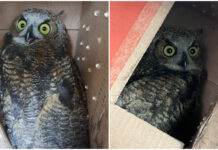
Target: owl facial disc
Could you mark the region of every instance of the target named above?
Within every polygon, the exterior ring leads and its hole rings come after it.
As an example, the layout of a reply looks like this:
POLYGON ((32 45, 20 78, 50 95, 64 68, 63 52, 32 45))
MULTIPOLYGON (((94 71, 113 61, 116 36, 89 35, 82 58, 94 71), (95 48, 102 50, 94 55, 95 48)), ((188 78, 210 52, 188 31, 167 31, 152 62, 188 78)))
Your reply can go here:
POLYGON ((66 28, 62 21, 58 18, 57 19, 57 15, 47 10, 33 8, 31 9, 27 9, 22 12, 18 17, 14 19, 10 28, 10 30, 12 34, 12 39, 13 43, 25 46, 28 46, 40 43, 40 41, 44 41, 46 43, 51 43, 56 46, 53 47, 59 47, 63 44, 65 44, 65 41, 67 37, 66 34, 66 28))

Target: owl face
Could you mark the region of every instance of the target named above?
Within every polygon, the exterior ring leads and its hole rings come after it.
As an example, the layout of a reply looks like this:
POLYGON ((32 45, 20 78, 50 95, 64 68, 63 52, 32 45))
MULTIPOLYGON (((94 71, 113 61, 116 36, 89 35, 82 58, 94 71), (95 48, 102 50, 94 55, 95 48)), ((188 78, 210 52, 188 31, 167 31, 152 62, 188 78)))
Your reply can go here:
POLYGON ((57 19, 56 15, 55 15, 48 11, 47 10, 37 9, 33 8, 35 9, 28 9, 23 11, 21 15, 17 18, 15 20, 13 24, 12 25, 13 41, 16 43, 26 45, 30 45, 42 40, 49 39, 55 36, 55 34, 65 34, 65 28, 63 24, 60 20, 57 19))
POLYGON ((190 31, 181 29, 170 28, 166 29, 163 31, 159 31, 156 38, 155 47, 155 56, 159 62, 159 64, 164 66, 170 69, 170 70, 183 71, 200 71, 202 68, 202 61, 201 56, 202 54, 200 46, 197 39, 196 35, 190 31))

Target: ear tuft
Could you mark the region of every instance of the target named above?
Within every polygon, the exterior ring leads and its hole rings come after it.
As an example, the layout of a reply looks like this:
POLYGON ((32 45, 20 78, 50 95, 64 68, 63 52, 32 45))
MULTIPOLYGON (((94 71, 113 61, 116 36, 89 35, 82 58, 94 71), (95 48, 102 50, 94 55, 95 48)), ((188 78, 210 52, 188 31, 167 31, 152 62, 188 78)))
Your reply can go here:
POLYGON ((197 29, 195 32, 196 36, 198 37, 203 35, 203 28, 199 28, 201 29, 197 29))
POLYGON ((63 15, 64 14, 64 10, 60 11, 57 15, 56 13, 56 17, 59 17, 63 15))

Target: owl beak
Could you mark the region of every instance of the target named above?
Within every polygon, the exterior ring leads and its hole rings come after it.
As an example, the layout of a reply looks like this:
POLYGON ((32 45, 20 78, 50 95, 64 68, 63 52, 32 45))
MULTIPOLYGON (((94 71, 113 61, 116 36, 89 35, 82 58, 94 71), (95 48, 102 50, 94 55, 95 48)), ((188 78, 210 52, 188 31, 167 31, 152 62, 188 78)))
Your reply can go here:
POLYGON ((188 62, 187 57, 187 56, 184 52, 182 55, 181 61, 177 64, 180 66, 185 69, 187 65, 188 62))
POLYGON ((28 28, 25 38, 26 42, 30 44, 36 40, 36 39, 33 34, 33 29, 32 25, 28 28))

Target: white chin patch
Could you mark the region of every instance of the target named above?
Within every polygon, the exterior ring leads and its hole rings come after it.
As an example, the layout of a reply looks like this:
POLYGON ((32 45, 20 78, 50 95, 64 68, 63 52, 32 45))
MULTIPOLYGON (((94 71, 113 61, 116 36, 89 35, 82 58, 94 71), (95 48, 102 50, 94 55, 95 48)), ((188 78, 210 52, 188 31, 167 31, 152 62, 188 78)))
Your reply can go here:
POLYGON ((188 71, 199 70, 201 69, 194 64, 190 65, 189 63, 186 67, 187 68, 184 68, 176 64, 165 64, 163 65, 172 70, 179 71, 188 71))
POLYGON ((179 71, 185 71, 184 68, 176 64, 165 64, 163 65, 172 70, 179 71))
POLYGON ((26 41, 24 37, 13 37, 13 41, 18 44, 25 45, 29 45, 26 41))
POLYGON ((32 42, 26 42, 26 41, 24 37, 13 37, 13 39, 14 43, 22 45, 31 45, 37 42, 37 41, 41 41, 39 39, 35 40, 32 42))

